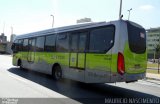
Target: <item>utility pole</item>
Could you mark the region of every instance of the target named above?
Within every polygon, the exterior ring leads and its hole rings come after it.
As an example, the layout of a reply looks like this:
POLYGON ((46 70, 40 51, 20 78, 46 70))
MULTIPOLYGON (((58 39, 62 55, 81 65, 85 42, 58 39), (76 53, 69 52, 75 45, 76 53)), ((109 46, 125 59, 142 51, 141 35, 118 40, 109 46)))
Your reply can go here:
POLYGON ((128 10, 129 14, 128 15, 128 21, 130 18, 130 13, 132 9, 132 8, 128 10))
POLYGON ((54 15, 49 15, 52 16, 53 20, 52 21, 52 29, 54 26, 54 15))
POLYGON ((11 25, 11 36, 13 33, 13 27, 11 25))
POLYGON ((159 57, 158 62, 158 75, 160 73, 159 69, 160 59, 159 57))
POLYGON ((121 15, 122 9, 122 0, 120 0, 120 4, 119 17, 119 21, 121 19, 122 13, 121 15))
POLYGON ((5 30, 5 23, 4 21, 3 28, 3 34, 5 30))

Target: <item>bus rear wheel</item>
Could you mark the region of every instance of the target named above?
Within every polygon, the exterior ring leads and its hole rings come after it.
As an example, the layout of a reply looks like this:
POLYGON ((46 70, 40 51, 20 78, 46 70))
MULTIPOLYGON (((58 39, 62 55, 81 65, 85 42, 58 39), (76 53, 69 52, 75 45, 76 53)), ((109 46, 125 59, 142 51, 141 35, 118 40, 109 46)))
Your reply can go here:
POLYGON ((54 79, 57 80, 61 80, 62 78, 62 71, 60 66, 58 65, 59 66, 55 66, 52 73, 54 79))

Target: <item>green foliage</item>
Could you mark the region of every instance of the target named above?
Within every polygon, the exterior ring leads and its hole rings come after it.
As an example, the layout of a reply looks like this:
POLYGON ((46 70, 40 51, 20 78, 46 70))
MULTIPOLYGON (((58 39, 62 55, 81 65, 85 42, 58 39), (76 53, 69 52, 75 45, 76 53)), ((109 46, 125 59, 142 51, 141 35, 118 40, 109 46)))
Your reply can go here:
POLYGON ((157 44, 155 48, 156 53, 159 53, 160 51, 160 44, 157 44))

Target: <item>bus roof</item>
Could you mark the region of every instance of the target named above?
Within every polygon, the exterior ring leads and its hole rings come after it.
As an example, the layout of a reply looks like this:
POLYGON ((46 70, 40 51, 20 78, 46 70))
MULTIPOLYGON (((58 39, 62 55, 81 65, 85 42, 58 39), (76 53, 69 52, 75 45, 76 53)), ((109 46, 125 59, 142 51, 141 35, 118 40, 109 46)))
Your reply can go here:
POLYGON ((51 34, 60 33, 71 31, 83 29, 97 27, 98 26, 102 26, 112 24, 113 22, 117 22, 121 20, 116 20, 118 21, 103 22, 95 22, 91 23, 79 24, 68 26, 61 27, 49 29, 41 31, 29 33, 17 36, 16 35, 16 39, 30 38, 33 37, 42 36, 51 34))

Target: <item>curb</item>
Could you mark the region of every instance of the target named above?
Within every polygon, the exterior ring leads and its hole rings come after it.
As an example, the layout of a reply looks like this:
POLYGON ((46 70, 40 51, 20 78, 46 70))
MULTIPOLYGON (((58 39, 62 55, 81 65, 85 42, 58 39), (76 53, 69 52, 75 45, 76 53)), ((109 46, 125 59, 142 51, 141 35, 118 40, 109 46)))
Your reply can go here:
POLYGON ((154 78, 146 77, 146 79, 154 80, 159 81, 160 81, 160 79, 154 78))
POLYGON ((147 67, 147 69, 152 70, 158 70, 158 68, 156 67, 147 67))

